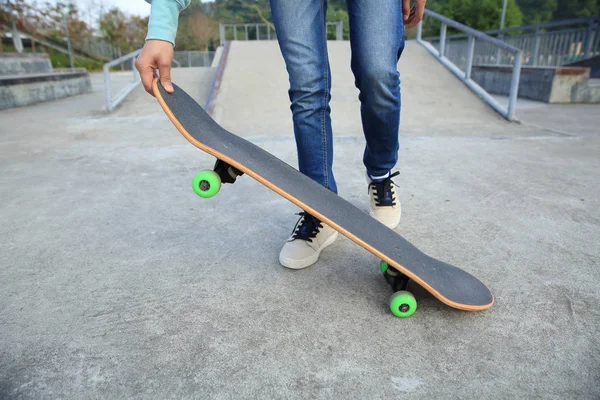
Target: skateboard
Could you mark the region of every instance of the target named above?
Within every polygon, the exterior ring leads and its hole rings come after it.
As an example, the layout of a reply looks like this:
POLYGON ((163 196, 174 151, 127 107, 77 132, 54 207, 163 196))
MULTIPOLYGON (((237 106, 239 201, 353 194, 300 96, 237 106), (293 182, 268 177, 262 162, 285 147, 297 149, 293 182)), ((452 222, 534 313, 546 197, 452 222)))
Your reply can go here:
POLYGON ((415 296, 406 288, 410 280, 421 286, 444 304, 457 309, 469 311, 478 311, 490 308, 494 302, 494 298, 487 286, 470 274, 457 267, 426 255, 393 230, 387 227, 341 197, 304 175, 294 168, 258 146, 228 131, 215 122, 196 101, 175 84, 172 95, 166 92, 159 81, 155 79, 153 85, 153 93, 164 111, 180 133, 193 145, 217 159, 213 169, 201 171, 193 179, 193 191, 201 197, 208 198, 217 194, 223 183, 234 183, 239 176, 246 174, 288 200, 370 252, 381 260, 380 265, 381 272, 394 291, 389 303, 391 312, 397 317, 408 317, 415 312, 417 305, 415 296))

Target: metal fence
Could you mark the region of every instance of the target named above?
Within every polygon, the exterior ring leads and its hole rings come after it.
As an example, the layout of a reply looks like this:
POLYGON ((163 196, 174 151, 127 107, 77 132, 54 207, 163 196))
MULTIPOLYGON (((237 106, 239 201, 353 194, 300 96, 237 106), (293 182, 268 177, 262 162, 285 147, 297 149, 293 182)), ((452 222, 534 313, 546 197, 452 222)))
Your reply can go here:
POLYGON ((514 119, 520 76, 522 60, 522 50, 505 43, 482 32, 473 29, 429 10, 425 10, 425 15, 441 23, 440 34, 437 47, 422 37, 422 28, 423 22, 419 22, 417 33, 417 41, 421 44, 430 52, 445 66, 460 79, 474 92, 508 120, 514 119), (504 108, 487 92, 471 79, 471 74, 475 59, 475 50, 477 45, 492 46, 512 65, 512 75, 509 98, 508 107, 504 108), (447 32, 448 26, 461 32, 466 36, 467 45, 462 52, 450 50, 447 46, 447 32))
POLYGON ((174 59, 179 63, 181 67, 210 67, 215 56, 215 52, 207 51, 175 51, 174 59))
MULTIPOLYGON (((491 36, 495 36, 506 43, 523 51, 523 64, 529 66, 554 67, 563 65, 600 55, 600 17, 590 17, 533 25, 531 25, 484 32, 491 36)), ((495 46, 485 43, 478 43, 475 49, 474 61, 476 65, 506 65, 511 63, 512 59, 510 55, 499 53, 495 46)), ((468 46, 468 38, 465 34, 447 35, 445 45, 448 56, 452 58, 465 53, 468 46)), ((426 39, 439 49, 440 43, 440 37, 426 39)))
POLYGON ((113 59, 118 57, 119 51, 117 47, 106 41, 101 38, 84 38, 78 41, 74 41, 74 47, 75 49, 95 56, 96 57, 107 59, 113 59))
POLYGON ((103 65, 103 69, 105 86, 105 92, 106 110, 111 111, 117 107, 135 87, 139 85, 141 81, 140 77, 134 65, 136 59, 138 54, 142 52, 142 48, 112 61, 103 65), (131 82, 118 92, 117 96, 113 97, 112 85, 110 72, 112 67, 116 67, 122 64, 125 64, 131 72, 131 82))
MULTIPOLYGON (((106 111, 113 111, 141 82, 139 74, 135 67, 135 61, 142 49, 140 49, 104 64, 103 69, 105 89, 105 95, 106 111)), ((174 57, 172 67, 210 67, 215 56, 215 52, 201 51, 176 51, 174 57)))
MULTIPOLYGON (((220 24, 219 28, 220 38, 220 44, 222 47, 227 40, 276 40, 276 33, 272 24, 258 23, 252 24, 220 24)), ((343 40, 343 21, 337 22, 328 22, 326 25, 328 37, 335 37, 336 40, 343 40)))

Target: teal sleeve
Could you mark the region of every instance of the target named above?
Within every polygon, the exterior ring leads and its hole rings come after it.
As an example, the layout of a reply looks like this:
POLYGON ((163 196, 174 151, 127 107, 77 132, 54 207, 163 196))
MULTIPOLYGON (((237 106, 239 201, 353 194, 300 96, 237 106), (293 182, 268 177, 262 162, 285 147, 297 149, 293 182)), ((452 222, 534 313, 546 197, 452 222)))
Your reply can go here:
POLYGON ((145 0, 149 3, 151 3, 151 12, 148 27, 148 33, 145 40, 155 39, 167 41, 171 42, 174 46, 178 24, 179 12, 189 5, 192 0, 145 0))

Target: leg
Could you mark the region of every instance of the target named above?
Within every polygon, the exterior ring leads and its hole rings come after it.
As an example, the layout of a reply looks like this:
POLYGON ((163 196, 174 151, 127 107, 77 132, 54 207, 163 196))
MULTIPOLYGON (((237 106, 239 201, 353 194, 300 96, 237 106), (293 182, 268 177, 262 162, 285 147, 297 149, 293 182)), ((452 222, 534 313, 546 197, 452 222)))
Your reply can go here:
POLYGON ((271 9, 279 43, 289 76, 290 86, 289 92, 299 163, 299 170, 336 193, 337 189, 332 169, 333 154, 330 109, 331 74, 327 55, 325 18, 327 5, 326 0, 271 0, 271 9))
POLYGON ((347 0, 349 16, 352 57, 351 65, 355 78, 355 83, 360 92, 361 114, 366 143, 363 161, 369 175, 374 178, 386 177, 397 162, 399 145, 400 99, 399 73, 397 69, 398 61, 404 47, 404 26, 402 18, 401 2, 397 0, 347 0))

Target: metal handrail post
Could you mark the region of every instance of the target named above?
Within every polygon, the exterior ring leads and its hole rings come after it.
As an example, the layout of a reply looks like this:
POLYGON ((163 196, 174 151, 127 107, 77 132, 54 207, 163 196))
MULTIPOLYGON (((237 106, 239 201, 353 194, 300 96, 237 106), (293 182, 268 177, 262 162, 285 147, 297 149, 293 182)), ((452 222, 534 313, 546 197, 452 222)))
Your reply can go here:
POLYGON ((110 112, 111 108, 112 96, 112 91, 110 81, 110 67, 107 63, 103 67, 104 80, 105 84, 105 100, 107 108, 110 112))
POLYGON ((517 103, 518 94, 520 77, 521 70, 522 64, 522 51, 519 51, 514 57, 512 78, 511 79, 511 84, 509 96, 509 100, 507 112, 507 119, 512 120, 514 119, 514 115, 517 103))
POLYGON ((465 70, 465 77, 466 81, 471 79, 471 75, 474 56, 475 40, 474 36, 469 36, 468 40, 467 53, 467 62, 465 70))
POLYGON ((134 82, 140 77, 138 72, 136 68, 135 67, 135 62, 137 58, 138 57, 132 57, 131 61, 131 65, 133 76, 133 80, 134 82))
POLYGON ((444 23, 441 24, 440 38, 440 42, 439 57, 442 58, 444 57, 445 53, 446 36, 447 32, 447 25, 444 23))
POLYGON ((592 19, 589 23, 588 28, 584 50, 585 57, 588 58, 592 56, 592 47, 594 40, 595 24, 596 26, 597 21, 592 19))
POLYGON ((540 29, 538 28, 535 33, 535 40, 533 54, 533 66, 537 66, 538 62, 539 54, 540 41, 541 41, 540 29))

